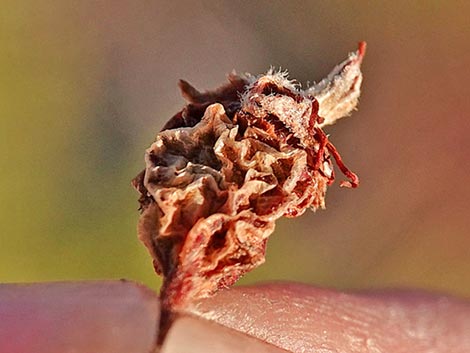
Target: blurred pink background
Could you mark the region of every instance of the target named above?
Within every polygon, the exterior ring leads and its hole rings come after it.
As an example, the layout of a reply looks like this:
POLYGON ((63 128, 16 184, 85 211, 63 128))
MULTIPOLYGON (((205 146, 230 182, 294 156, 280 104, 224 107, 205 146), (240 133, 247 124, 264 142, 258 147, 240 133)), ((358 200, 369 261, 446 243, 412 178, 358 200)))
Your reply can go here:
POLYGON ((319 80, 363 40, 369 44, 365 60, 363 93, 358 112, 327 129, 348 166, 362 178, 359 190, 343 190, 336 183, 327 194, 327 210, 280 222, 269 243, 267 263, 244 278, 242 283, 284 279, 340 288, 415 287, 438 290, 470 297, 470 182, 470 112, 470 39, 469 3, 456 1, 397 1, 393 2, 241 1, 111 1, 26 0, 3 2, 0 14, 0 242, 0 282, 65 280, 124 277, 141 281, 154 288, 159 286, 148 255, 136 239, 137 197, 129 182, 143 167, 143 153, 165 121, 184 104, 175 83, 182 77, 203 90, 218 86, 232 69, 242 72, 261 73, 272 65, 289 70, 291 77, 305 83, 319 80))

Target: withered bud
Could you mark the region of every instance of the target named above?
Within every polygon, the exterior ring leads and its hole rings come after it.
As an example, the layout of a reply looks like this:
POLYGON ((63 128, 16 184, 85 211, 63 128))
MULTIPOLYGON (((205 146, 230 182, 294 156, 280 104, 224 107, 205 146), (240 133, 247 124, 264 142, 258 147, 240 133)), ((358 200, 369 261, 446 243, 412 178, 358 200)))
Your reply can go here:
POLYGON ((213 91, 201 93, 184 80, 179 83, 183 96, 188 102, 184 108, 169 120, 145 154, 146 168, 133 180, 133 184, 140 194, 141 215, 138 228, 139 237, 152 255, 156 272, 165 277, 161 292, 163 306, 169 310, 183 310, 195 299, 209 296, 218 290, 232 285, 244 274, 264 262, 267 239, 274 229, 275 220, 283 216, 295 217, 304 213, 307 208, 316 209, 325 207, 326 188, 335 180, 332 158, 348 179, 340 186, 357 187, 359 182, 357 176, 346 167, 322 128, 351 113, 357 105, 362 78, 360 67, 365 51, 365 43, 360 43, 358 51, 349 55, 348 59, 336 67, 328 77, 307 90, 303 90, 284 73, 271 70, 260 76, 229 74, 227 84, 213 91))

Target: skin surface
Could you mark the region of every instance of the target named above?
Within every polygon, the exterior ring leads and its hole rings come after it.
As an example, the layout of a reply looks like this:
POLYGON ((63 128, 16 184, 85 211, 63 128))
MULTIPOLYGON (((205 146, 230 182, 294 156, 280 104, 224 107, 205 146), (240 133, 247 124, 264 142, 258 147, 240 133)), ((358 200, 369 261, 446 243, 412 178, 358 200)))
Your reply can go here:
POLYGON ((32 284, 0 284, 0 352, 5 353, 74 353, 91 352, 108 353, 148 352, 155 344, 155 336, 160 309, 158 299, 152 291, 143 286, 127 281, 102 281, 100 282, 67 282, 32 284))
POLYGON ((456 299, 422 292, 400 291, 357 293, 342 293, 335 291, 316 288, 305 285, 284 283, 241 288, 221 292, 214 298, 199 303, 195 310, 196 314, 226 326, 243 332, 293 352, 450 352, 470 352, 470 303, 456 299))
MULTIPOLYGON (((179 317, 170 330, 162 348, 163 353, 184 352, 284 352, 399 352, 446 352, 461 353, 470 351, 470 303, 446 296, 420 292, 396 291, 361 293, 344 293, 291 283, 281 283, 247 287, 239 287, 221 292, 215 297, 198 302, 191 314, 179 317)), ((131 282, 112 282, 52 283, 26 285, 0 285, 0 351, 9 353, 24 352, 47 353, 62 352, 124 352, 147 353, 155 348, 159 304, 158 299, 150 290, 131 282)))

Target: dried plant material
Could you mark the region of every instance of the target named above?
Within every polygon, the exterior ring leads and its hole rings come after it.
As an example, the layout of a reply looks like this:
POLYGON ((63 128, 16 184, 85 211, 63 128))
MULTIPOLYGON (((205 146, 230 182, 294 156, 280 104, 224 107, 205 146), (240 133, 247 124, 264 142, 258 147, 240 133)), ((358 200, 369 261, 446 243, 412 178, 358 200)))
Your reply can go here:
POLYGON ((322 128, 351 113, 357 104, 362 78, 360 67, 365 51, 365 43, 361 43, 357 52, 353 53, 326 78, 318 84, 304 91, 284 73, 271 70, 265 75, 258 76, 230 74, 226 85, 214 91, 201 93, 184 81, 180 81, 181 91, 188 104, 167 123, 145 154, 146 168, 134 179, 133 184, 140 193, 141 215, 138 228, 140 238, 153 256, 155 270, 165 278, 161 292, 163 306, 168 310, 182 310, 195 299, 209 296, 219 289, 232 285, 244 274, 264 262, 267 239, 274 229, 275 220, 283 216, 295 217, 304 213, 307 208, 316 209, 325 207, 326 188, 335 181, 332 158, 348 179, 340 186, 357 187, 359 182, 357 176, 346 167, 322 128))

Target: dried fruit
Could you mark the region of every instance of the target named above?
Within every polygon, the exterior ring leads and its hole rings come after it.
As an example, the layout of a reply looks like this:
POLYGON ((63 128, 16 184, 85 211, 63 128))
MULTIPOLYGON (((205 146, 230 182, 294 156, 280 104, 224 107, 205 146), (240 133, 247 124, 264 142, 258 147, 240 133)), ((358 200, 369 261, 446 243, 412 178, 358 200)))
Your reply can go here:
POLYGON ((271 70, 265 75, 258 76, 230 74, 227 84, 213 91, 201 93, 184 81, 180 81, 181 91, 188 104, 167 123, 145 154, 146 168, 133 180, 133 184, 140 193, 141 216, 138 229, 139 237, 152 254, 155 270, 165 278, 161 291, 163 307, 169 310, 184 309, 192 300, 211 295, 219 289, 232 285, 244 274, 264 262, 267 239, 274 229, 274 221, 282 216, 293 217, 301 215, 308 208, 324 208, 326 188, 335 180, 332 157, 348 179, 340 186, 355 187, 359 184, 358 177, 346 167, 322 128, 349 114, 357 105, 362 78, 360 67, 365 51, 365 43, 360 43, 358 51, 349 55, 348 59, 336 67, 328 77, 307 90, 303 90, 284 73, 271 70))

